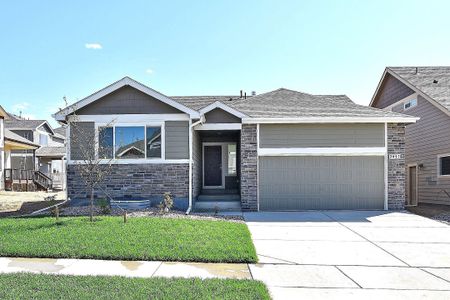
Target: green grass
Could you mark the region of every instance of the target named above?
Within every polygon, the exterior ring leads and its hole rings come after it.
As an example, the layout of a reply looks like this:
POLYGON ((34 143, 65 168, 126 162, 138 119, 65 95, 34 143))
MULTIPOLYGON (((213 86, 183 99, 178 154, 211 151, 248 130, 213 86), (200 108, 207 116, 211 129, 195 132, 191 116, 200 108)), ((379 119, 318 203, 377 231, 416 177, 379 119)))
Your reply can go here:
POLYGON ((236 222, 161 218, 129 218, 126 224, 121 217, 100 217, 94 222, 89 222, 88 217, 61 217, 58 224, 54 218, 46 217, 42 218, 10 218, 0 219, 0 256, 33 257, 66 258, 83 258, 137 260, 189 261, 204 262, 257 262, 257 255, 248 229, 245 224, 236 222))
POLYGON ((199 279, 163 278, 151 278, 147 279, 139 278, 112 277, 72 276, 31 274, 15 274, 0 275, 0 299, 105 299, 109 300, 116 299, 235 299, 243 300, 250 299, 271 299, 264 284, 259 281, 226 279, 209 279, 203 280, 199 279))

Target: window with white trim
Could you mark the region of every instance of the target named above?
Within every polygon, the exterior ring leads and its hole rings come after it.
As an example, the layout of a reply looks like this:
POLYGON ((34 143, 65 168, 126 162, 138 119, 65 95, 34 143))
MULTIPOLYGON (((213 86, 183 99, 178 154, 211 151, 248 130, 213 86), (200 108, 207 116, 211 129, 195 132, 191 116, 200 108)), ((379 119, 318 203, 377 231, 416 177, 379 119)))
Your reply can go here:
POLYGON ((120 159, 149 159, 162 158, 162 130, 161 126, 119 126, 104 127, 98 126, 98 157, 102 159, 109 159, 113 158, 120 159))
POLYGON ((403 106, 404 110, 417 106, 417 99, 415 98, 410 100, 406 102, 405 102, 403 106))
POLYGON ((445 156, 439 157, 439 175, 442 176, 450 176, 450 154, 449 156, 445 156))

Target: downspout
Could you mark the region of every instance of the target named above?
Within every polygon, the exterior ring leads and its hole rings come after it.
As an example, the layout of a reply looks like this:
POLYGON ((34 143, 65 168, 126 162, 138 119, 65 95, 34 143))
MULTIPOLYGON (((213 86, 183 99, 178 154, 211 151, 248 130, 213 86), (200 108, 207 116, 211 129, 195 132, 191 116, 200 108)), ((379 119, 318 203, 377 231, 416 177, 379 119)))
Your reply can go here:
POLYGON ((204 115, 201 115, 199 120, 193 123, 191 118, 189 122, 190 123, 189 130, 189 205, 186 214, 188 214, 191 212, 192 208, 193 201, 192 200, 193 197, 192 192, 192 180, 193 176, 192 171, 193 157, 193 141, 192 137, 193 137, 192 131, 194 127, 200 124, 204 124, 205 119, 204 115))

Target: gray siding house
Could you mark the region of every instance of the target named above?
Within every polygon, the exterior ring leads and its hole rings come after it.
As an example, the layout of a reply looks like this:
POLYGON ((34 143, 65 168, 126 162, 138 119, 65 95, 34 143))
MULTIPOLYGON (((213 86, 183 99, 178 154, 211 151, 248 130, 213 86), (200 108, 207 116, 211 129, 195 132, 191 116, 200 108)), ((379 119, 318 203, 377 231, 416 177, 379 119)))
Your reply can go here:
POLYGON ((319 209, 403 209, 405 201, 405 184, 404 137, 406 124, 414 123, 417 118, 398 113, 354 104, 346 95, 312 95, 282 88, 274 91, 249 97, 241 96, 166 96, 130 78, 126 77, 54 114, 57 121, 68 124, 68 196, 73 200, 87 199, 88 192, 81 178, 76 164, 84 164, 83 153, 94 153, 111 168, 104 183, 96 191, 96 196, 130 203, 137 199, 145 199, 153 204, 160 202, 163 192, 171 192, 179 208, 198 210, 220 208, 241 209, 247 211, 269 210, 273 211, 319 209), (83 128, 84 137, 77 135, 73 128, 83 128), (86 143, 87 137, 95 137, 95 142, 86 143), (91 148, 82 150, 87 144, 91 148))
POLYGON ((421 119, 406 128, 406 147, 405 151, 407 184, 406 192, 408 205, 416 205, 420 203, 426 203, 450 205, 450 67, 387 67, 384 72, 373 97, 370 106, 417 117, 421 119))

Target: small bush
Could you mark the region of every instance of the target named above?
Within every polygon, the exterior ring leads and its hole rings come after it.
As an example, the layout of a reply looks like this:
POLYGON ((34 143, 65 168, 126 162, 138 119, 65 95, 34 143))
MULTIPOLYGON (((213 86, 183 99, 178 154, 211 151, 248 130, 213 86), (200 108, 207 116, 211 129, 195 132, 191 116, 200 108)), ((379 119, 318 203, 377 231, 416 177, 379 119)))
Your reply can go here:
POLYGON ((102 198, 102 199, 97 200, 97 204, 100 208, 101 209, 101 213, 106 215, 111 213, 111 210, 109 202, 106 199, 102 198))
POLYGON ((172 209, 173 205, 173 198, 170 192, 165 192, 163 198, 163 199, 158 206, 160 208, 160 212, 163 213, 167 213, 172 209))

